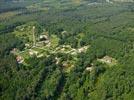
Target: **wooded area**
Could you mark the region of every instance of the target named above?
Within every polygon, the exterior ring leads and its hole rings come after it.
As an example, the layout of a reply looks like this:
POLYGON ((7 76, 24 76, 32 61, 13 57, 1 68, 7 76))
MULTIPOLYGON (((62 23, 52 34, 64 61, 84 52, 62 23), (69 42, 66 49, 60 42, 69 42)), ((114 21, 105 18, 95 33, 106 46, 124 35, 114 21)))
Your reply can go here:
POLYGON ((49 2, 43 5, 44 8, 48 7, 50 9, 45 10, 34 8, 30 9, 29 6, 31 7, 32 4, 40 3, 42 1, 33 1, 29 1, 21 3, 4 3, 4 0, 0 5, 0 16, 4 16, 5 13, 9 12, 16 13, 11 16, 5 18, 7 19, 0 19, 0 99, 3 100, 133 100, 134 96, 134 37, 134 3, 115 3, 111 4, 107 3, 98 4, 91 6, 85 3, 74 5, 76 4, 70 3, 70 4, 65 0, 64 1, 62 6, 59 6, 57 2, 61 2, 60 0, 49 2), (15 48, 16 48, 20 51, 25 53, 27 49, 25 45, 27 41, 30 44, 29 36, 31 36, 31 30, 30 26, 35 26, 36 28, 35 35, 38 36, 44 32, 50 39, 51 43, 54 43, 49 47, 45 46, 46 51, 44 50, 38 52, 45 52, 47 55, 40 57, 33 56, 31 57, 26 54, 25 61, 26 64, 19 64, 16 60, 16 56, 10 52, 15 48), (74 51, 74 54, 67 53, 61 52, 63 48, 59 46, 67 46, 67 45, 71 46, 64 50, 71 50, 66 52, 74 51), (86 51, 75 52, 76 51, 81 50, 85 46, 89 46, 86 51), (58 48, 62 49, 60 52, 50 53, 58 48), (101 61, 97 59, 102 59, 101 61), (24 30, 20 29, 24 28, 24 30))

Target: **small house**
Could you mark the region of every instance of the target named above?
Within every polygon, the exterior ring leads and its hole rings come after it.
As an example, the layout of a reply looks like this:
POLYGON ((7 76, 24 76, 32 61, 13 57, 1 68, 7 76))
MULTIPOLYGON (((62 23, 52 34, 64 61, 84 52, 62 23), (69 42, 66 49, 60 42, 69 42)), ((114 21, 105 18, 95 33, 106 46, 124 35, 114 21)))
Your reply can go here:
POLYGON ((18 50, 17 48, 13 48, 10 52, 10 53, 14 54, 19 51, 18 50))
POLYGON ((108 63, 112 63, 113 59, 111 57, 107 56, 106 55, 103 59, 104 62, 108 63))
POLYGON ((37 57, 38 52, 30 49, 29 51, 29 55, 32 56, 36 55, 37 57))
POLYGON ((93 69, 93 67, 88 67, 87 66, 86 71, 90 71, 90 73, 93 69))
POLYGON ((20 64, 24 62, 24 61, 23 57, 19 56, 17 56, 16 59, 16 61, 20 64))
POLYGON ((27 43, 26 42, 25 47, 29 48, 30 46, 31 45, 27 43))
POLYGON ((106 56, 101 59, 99 59, 97 60, 103 63, 110 64, 111 65, 112 63, 112 65, 117 63, 117 60, 111 57, 107 56, 106 56))
POLYGON ((39 41, 36 45, 36 46, 40 46, 45 45, 50 43, 50 41, 47 35, 40 35, 39 37, 39 41))
POLYGON ((40 35, 39 40, 40 41, 44 41, 48 40, 48 36, 46 35, 40 35))

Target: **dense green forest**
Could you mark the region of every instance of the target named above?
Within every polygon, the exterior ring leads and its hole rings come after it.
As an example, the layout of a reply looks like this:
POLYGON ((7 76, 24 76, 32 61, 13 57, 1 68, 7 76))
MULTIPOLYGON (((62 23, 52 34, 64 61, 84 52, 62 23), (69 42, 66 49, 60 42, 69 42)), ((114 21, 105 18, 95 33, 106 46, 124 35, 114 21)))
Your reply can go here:
POLYGON ((0 100, 133 100, 134 98, 134 2, 119 2, 120 0, 105 1, 103 0, 1 0, 0 3, 0 100))

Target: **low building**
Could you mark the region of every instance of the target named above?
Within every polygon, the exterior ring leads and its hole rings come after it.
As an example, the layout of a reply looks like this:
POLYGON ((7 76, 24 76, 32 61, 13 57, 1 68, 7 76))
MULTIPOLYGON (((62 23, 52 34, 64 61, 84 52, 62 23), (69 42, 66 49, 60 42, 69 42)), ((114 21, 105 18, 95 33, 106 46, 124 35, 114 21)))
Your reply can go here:
POLYGON ((40 46, 38 47, 49 44, 50 42, 50 41, 47 35, 40 35, 39 38, 39 40, 36 44, 36 46, 40 46))
POLYGON ((116 59, 113 58, 108 56, 104 56, 103 58, 97 60, 103 63, 104 63, 112 65, 111 64, 113 65, 117 63, 116 59))
POLYGON ((83 46, 85 47, 82 47, 78 49, 78 53, 86 52, 88 48, 88 46, 83 46))
POLYGON ((33 55, 37 56, 38 52, 30 49, 29 52, 30 57, 31 56, 35 56, 33 55))
POLYGON ((16 54, 16 52, 20 51, 16 48, 13 48, 10 52, 10 53, 15 54, 16 54))
POLYGON ((108 56, 106 56, 102 58, 101 61, 108 63, 112 63, 112 58, 108 56))
POLYGON ((90 73, 93 69, 93 67, 88 67, 87 66, 86 71, 90 71, 90 73))
POLYGON ((40 58, 44 56, 44 54, 41 54, 36 57, 39 58, 40 58))
POLYGON ((66 31, 62 31, 61 34, 66 34, 68 32, 66 31))
POLYGON ((26 42, 25 47, 29 48, 30 46, 31 45, 27 43, 26 42))
POLYGON ((17 56, 16 59, 16 61, 20 64, 24 62, 24 61, 23 57, 19 56, 17 56))
POLYGON ((60 58, 55 57, 56 63, 56 65, 58 65, 60 61, 60 58))
POLYGON ((40 35, 39 39, 40 41, 44 41, 48 40, 48 36, 46 35, 40 35))
POLYGON ((62 66, 64 67, 68 67, 69 66, 68 62, 63 62, 62 66))

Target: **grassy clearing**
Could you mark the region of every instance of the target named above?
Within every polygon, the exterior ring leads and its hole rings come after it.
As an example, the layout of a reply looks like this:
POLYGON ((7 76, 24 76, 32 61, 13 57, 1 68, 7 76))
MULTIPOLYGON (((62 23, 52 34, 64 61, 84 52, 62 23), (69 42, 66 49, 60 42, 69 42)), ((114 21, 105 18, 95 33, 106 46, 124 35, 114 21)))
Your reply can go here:
POLYGON ((53 47, 53 48, 57 46, 58 46, 59 40, 59 38, 55 35, 51 35, 50 39, 51 43, 51 47, 53 47))

